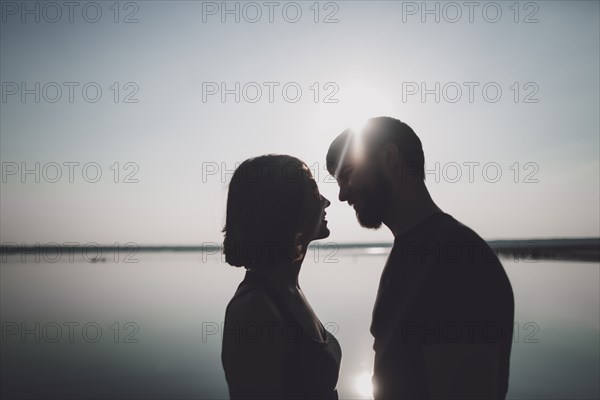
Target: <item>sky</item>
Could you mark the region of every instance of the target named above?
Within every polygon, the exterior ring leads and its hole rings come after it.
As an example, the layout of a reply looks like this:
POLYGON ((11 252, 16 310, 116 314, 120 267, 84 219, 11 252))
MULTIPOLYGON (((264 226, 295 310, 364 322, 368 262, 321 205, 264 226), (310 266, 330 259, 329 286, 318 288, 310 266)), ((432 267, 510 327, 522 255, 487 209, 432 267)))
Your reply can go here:
POLYGON ((0 123, 1 192, 0 197, 1 241, 23 243, 136 243, 140 245, 221 243, 228 181, 236 165, 250 157, 269 153, 290 154, 309 164, 323 194, 333 202, 327 211, 331 236, 325 240, 342 243, 391 241, 393 237, 385 227, 375 231, 359 227, 351 207, 337 201, 338 187, 325 170, 325 153, 334 136, 370 117, 388 115, 409 123, 422 140, 428 172, 427 185, 438 206, 489 240, 600 236, 600 78, 600 14, 598 1, 478 2, 471 9, 463 3, 382 1, 296 2, 221 2, 175 1, 81 2, 71 10, 62 2, 1 2, 0 77, 2 84, 0 123))

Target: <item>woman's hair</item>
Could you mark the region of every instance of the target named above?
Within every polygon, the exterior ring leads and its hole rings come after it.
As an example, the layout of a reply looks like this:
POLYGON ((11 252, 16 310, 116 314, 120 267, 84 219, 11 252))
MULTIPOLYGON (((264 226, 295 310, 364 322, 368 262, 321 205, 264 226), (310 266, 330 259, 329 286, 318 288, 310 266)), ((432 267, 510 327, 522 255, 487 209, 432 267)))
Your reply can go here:
POLYGON ((307 166, 299 159, 286 155, 265 155, 245 160, 235 171, 229 185, 223 247, 226 262, 231 265, 258 268, 267 267, 294 260, 298 255, 296 236, 300 229, 300 217, 310 174, 307 166))

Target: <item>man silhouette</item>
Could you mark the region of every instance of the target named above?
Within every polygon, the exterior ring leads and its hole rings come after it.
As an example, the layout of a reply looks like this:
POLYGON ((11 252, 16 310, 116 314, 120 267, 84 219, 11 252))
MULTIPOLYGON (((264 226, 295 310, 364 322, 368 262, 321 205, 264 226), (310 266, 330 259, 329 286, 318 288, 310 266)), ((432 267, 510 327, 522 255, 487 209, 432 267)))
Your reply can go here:
POLYGON ((327 168, 339 184, 339 200, 354 207, 360 226, 377 229, 384 223, 394 235, 394 244, 382 273, 372 317, 371 332, 374 337, 373 395, 375 399, 390 398, 505 398, 508 389, 509 365, 514 320, 514 300, 511 285, 499 260, 484 240, 472 230, 441 210, 433 201, 425 185, 425 167, 421 141, 407 124, 389 117, 372 118, 359 132, 345 130, 331 143, 327 156, 327 168))

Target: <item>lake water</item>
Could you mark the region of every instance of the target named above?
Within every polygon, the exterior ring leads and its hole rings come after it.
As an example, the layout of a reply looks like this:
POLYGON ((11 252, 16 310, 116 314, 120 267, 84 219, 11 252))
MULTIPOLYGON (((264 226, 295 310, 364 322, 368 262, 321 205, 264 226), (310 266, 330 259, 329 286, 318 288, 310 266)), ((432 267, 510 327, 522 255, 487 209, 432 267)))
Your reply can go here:
MULTIPOLYGON (((135 256, 139 263, 115 262, 109 255, 106 262, 91 263, 77 257, 71 261, 64 257, 59 262, 35 261, 33 254, 24 261, 18 256, 10 256, 2 262, 0 272, 2 336, 1 357, 2 395, 26 398, 55 397, 72 398, 227 398, 227 388, 220 361, 221 329, 225 306, 243 277, 244 271, 224 264, 220 256, 195 253, 142 253, 135 256)), ((503 264, 512 283, 516 301, 515 332, 511 362, 509 398, 598 398, 600 370, 600 276, 598 263, 544 261, 528 262, 503 259, 503 264)), ((336 335, 342 347, 343 356, 338 389, 341 398, 369 398, 368 385, 373 356, 369 325, 379 277, 388 253, 345 250, 332 254, 317 250, 308 253, 300 278, 301 285, 321 321, 336 335)))

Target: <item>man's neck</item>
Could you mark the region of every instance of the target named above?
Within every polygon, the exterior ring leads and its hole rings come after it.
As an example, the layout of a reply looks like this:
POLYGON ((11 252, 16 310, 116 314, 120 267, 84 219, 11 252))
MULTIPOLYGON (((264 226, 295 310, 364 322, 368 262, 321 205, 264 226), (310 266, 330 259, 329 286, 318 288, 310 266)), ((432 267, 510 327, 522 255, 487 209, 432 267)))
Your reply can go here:
POLYGON ((422 222, 431 215, 442 211, 434 202, 424 186, 408 195, 399 191, 394 191, 392 197, 386 216, 383 222, 388 227, 395 237, 408 231, 422 222))

